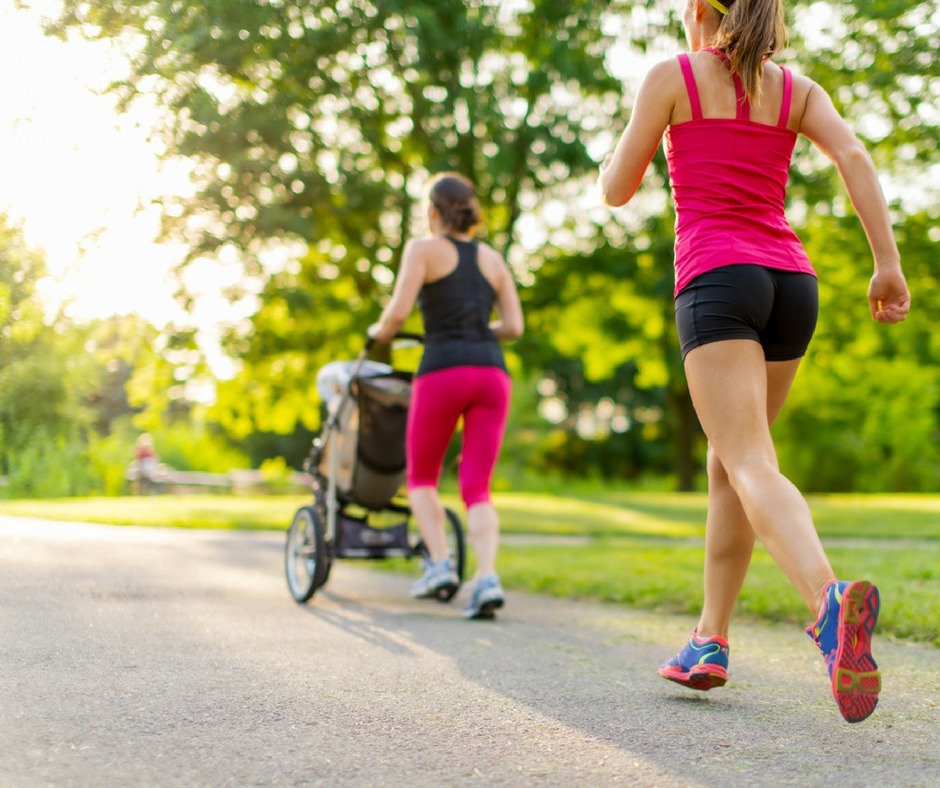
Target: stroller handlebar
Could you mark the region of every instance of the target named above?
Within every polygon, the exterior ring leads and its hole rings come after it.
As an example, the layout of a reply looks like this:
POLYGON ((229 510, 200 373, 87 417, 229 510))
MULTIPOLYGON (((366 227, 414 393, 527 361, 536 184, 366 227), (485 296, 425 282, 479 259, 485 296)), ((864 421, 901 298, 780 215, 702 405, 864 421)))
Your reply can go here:
MULTIPOLYGON (((399 331, 395 333, 393 340, 401 339, 424 343, 424 335, 419 333, 399 331)), ((371 337, 367 337, 364 350, 367 351, 371 349, 377 341, 371 337)))

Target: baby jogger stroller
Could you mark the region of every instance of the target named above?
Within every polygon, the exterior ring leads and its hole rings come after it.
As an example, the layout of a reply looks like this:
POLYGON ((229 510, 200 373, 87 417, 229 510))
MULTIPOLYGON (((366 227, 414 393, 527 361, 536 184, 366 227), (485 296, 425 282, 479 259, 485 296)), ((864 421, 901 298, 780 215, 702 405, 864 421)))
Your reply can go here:
MULTIPOLYGON (((412 374, 366 358, 373 343, 369 338, 356 361, 330 362, 318 372, 317 385, 326 406, 326 418, 304 467, 312 476, 313 502, 298 509, 288 530, 285 557, 286 580, 291 594, 298 603, 307 602, 328 579, 334 558, 428 557, 428 551, 420 538, 414 541, 409 527, 412 511, 400 493, 405 480, 405 438, 412 374)), ((464 579, 465 543, 461 522, 455 512, 445 508, 450 550, 458 577, 464 579)), ((395 339, 422 342, 421 335, 398 333, 395 339)), ((455 588, 440 599, 447 602, 456 592, 455 588)))

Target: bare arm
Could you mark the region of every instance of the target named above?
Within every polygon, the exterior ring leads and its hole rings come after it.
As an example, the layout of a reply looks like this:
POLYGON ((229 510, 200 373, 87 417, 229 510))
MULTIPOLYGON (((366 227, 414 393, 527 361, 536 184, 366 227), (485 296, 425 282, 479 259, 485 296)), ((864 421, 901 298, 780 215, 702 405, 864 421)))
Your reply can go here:
POLYGON ((905 319, 910 306, 910 297, 903 272, 886 201, 881 188, 874 165, 867 151, 835 108, 828 94, 814 83, 808 94, 800 131, 834 162, 845 185, 850 199, 865 230, 874 260, 874 271, 869 288, 868 297, 872 317, 880 322, 895 323, 905 319))
POLYGON ((501 262, 500 276, 496 290, 496 300, 495 305, 498 319, 490 323, 490 328, 498 340, 505 341, 515 339, 522 335, 524 328, 524 317, 515 282, 510 271, 504 262, 501 262))
POLYGON ((616 207, 626 204, 635 194, 669 123, 675 104, 675 80, 679 65, 674 61, 666 61, 653 67, 644 80, 638 92, 630 119, 613 153, 602 165, 599 181, 600 190, 605 204, 616 207))
POLYGON ((412 241, 406 245, 391 299, 378 321, 368 329, 368 335, 379 342, 389 342, 400 329, 412 311, 418 294, 424 282, 426 271, 426 263, 418 245, 412 241))
POLYGON ((495 334, 497 339, 504 341, 520 338, 525 327, 525 320, 522 315, 522 305, 519 301, 519 294, 516 288, 516 282, 502 255, 490 249, 486 249, 489 256, 487 268, 496 274, 495 278, 488 278, 496 295, 496 319, 490 323, 490 330, 495 334))

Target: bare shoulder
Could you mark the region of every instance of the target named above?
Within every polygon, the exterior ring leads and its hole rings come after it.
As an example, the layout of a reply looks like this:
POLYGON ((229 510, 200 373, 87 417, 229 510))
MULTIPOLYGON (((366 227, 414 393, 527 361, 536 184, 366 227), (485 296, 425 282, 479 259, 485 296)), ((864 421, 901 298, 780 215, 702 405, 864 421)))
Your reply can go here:
POLYGON ((766 65, 773 69, 776 72, 781 72, 784 65, 789 72, 792 78, 792 98, 794 103, 798 105, 804 102, 811 91, 815 88, 820 91, 822 89, 810 78, 801 73, 798 67, 788 64, 781 65, 769 61, 766 65))
POLYGON ((793 81, 793 94, 795 99, 805 99, 813 89, 823 90, 817 83, 807 76, 791 70, 793 81))
POLYGON ((485 277, 494 285, 508 275, 508 270, 504 256, 483 241, 478 242, 478 264, 485 277))
POLYGON ((405 247, 405 251, 421 257, 447 247, 447 243, 443 238, 432 236, 428 237, 414 238, 407 241, 405 247))
POLYGON ((684 84, 680 63, 676 55, 665 60, 659 61, 650 68, 643 80, 643 87, 658 92, 671 93, 684 84))
POLYGON ((496 267, 502 269, 506 267, 506 262, 502 254, 486 243, 481 241, 478 244, 478 260, 481 265, 496 267))
MULTIPOLYGON (((659 61, 652 66, 647 73, 645 79, 652 80, 671 81, 681 77, 681 69, 679 57, 675 55, 659 61)), ((697 55, 692 53, 691 58, 697 55)))

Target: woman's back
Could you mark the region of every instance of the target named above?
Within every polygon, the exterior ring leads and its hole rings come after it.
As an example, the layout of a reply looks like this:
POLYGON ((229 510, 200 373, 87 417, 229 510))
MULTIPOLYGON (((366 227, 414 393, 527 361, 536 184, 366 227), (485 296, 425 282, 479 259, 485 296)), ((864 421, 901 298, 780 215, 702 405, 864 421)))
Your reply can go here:
MULTIPOLYGON (((732 76, 720 57, 707 50, 701 50, 688 56, 696 84, 703 118, 736 118, 738 101, 732 76)), ((774 63, 768 61, 764 63, 761 94, 757 101, 749 102, 751 121, 768 125, 777 125, 780 111, 784 98, 784 70, 774 63)), ((793 75, 790 106, 785 126, 793 132, 799 132, 800 121, 812 83, 804 78, 793 75)), ((687 92, 680 92, 670 123, 676 125, 692 119, 692 108, 687 92)))
POLYGON ((812 266, 783 212, 788 171, 796 137, 792 124, 793 80, 788 71, 767 63, 765 89, 754 107, 746 100, 739 80, 731 74, 718 51, 706 50, 693 56, 680 55, 678 61, 685 89, 680 92, 672 114, 679 121, 671 124, 666 134, 668 163, 676 208, 676 294, 699 274, 725 265, 758 263, 776 269, 813 273, 812 266))
POLYGON ((489 324, 497 297, 501 259, 491 248, 472 240, 464 240, 451 236, 436 236, 416 242, 414 252, 425 259, 425 277, 418 299, 425 327, 425 348, 418 374, 456 366, 481 366, 505 369, 505 362, 499 342, 489 324))
MULTIPOLYGON (((433 236, 414 241, 415 251, 421 254, 426 261, 426 273, 424 283, 427 284, 446 277, 456 269, 458 262, 458 249, 452 240, 443 236, 433 236)), ((478 251, 477 264, 481 273, 496 291, 499 286, 499 281, 503 263, 501 256, 485 243, 477 242, 478 251)))

